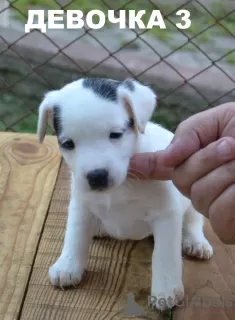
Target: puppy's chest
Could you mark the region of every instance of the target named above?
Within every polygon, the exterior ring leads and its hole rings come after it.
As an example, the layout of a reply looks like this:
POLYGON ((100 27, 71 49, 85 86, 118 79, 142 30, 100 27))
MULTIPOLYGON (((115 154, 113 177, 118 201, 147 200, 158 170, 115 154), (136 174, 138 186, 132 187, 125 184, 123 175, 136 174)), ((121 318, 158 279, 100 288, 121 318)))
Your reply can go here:
POLYGON ((87 202, 87 206, 94 215, 101 220, 104 227, 109 234, 114 237, 121 239, 132 239, 137 240, 148 236, 150 232, 150 228, 147 219, 148 214, 150 207, 150 203, 145 201, 137 195, 133 196, 132 194, 124 190, 105 196, 95 196, 91 198, 87 202))

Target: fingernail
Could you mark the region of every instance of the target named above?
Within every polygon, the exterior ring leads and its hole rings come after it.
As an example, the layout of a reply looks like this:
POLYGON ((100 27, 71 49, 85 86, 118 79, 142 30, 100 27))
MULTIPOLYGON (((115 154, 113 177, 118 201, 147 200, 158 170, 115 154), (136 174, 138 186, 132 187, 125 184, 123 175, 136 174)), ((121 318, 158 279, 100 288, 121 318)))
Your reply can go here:
POLYGON ((133 156, 130 161, 130 167, 139 171, 145 173, 149 171, 149 155, 147 154, 139 154, 134 156, 133 156))
POLYGON ((218 146, 218 151, 219 151, 221 155, 226 156, 232 155, 231 154, 232 152, 230 144, 229 145, 228 141, 225 140, 221 142, 218 146))

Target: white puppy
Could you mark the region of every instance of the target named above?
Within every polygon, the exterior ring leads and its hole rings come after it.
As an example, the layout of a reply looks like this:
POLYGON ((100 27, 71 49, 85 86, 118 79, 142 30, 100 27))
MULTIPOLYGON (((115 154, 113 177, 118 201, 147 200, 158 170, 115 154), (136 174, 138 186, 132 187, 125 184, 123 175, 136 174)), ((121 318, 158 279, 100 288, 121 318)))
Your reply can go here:
POLYGON ((154 123, 149 122, 156 104, 156 96, 150 88, 134 80, 119 81, 104 79, 80 79, 65 86, 61 89, 47 93, 39 109, 38 134, 40 143, 44 140, 47 120, 51 119, 58 138, 61 153, 72 173, 71 190, 71 196, 68 213, 68 217, 63 249, 61 255, 54 265, 49 268, 49 277, 52 285, 64 287, 77 284, 81 279, 88 262, 89 246, 94 236, 108 235, 117 239, 125 239, 140 240, 153 234, 154 240, 154 248, 152 258, 152 280, 151 295, 157 299, 162 298, 167 300, 164 308, 156 302, 157 309, 172 307, 182 300, 184 295, 184 289, 182 281, 182 263, 181 248, 186 254, 203 259, 208 259, 213 255, 213 250, 203 233, 203 216, 195 211, 189 200, 180 194, 171 181, 156 181, 127 179, 127 175, 130 158, 136 152, 153 152, 164 149, 168 146, 173 137, 172 133, 154 123))

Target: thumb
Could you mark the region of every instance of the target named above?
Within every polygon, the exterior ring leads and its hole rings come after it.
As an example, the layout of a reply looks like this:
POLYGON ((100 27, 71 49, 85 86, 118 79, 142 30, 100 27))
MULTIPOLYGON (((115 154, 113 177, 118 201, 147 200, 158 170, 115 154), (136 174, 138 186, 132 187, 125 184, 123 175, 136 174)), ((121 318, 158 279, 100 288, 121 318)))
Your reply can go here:
POLYGON ((187 134, 185 134, 185 131, 178 130, 171 143, 166 149, 161 151, 136 154, 132 157, 130 163, 128 176, 132 178, 146 179, 165 180, 171 180, 171 175, 174 167, 179 165, 193 154, 198 151, 201 147, 201 143, 196 131, 192 130, 187 130, 187 134))
POLYGON ((130 162, 128 176, 131 178, 147 179, 162 180, 171 180, 171 177, 172 169, 164 165, 164 158, 161 151, 158 152, 154 153, 144 153, 136 154, 132 157, 130 162))
POLYGON ((173 168, 181 164, 194 153, 201 149, 201 142, 200 137, 197 133, 197 131, 190 128, 185 128, 180 127, 176 133, 176 134, 168 147, 164 150, 159 151, 151 153, 147 153, 135 154, 130 161, 129 176, 134 178, 146 179, 167 180, 171 180, 171 176, 173 168))

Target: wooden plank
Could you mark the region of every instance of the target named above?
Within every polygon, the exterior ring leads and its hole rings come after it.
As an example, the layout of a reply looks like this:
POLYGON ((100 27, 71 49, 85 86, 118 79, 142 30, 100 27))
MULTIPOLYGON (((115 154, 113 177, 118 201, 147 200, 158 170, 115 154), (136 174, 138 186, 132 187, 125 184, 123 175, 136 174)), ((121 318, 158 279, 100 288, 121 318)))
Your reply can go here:
POLYGON ((185 296, 184 305, 173 310, 172 317, 169 313, 163 315, 148 308, 148 296, 150 292, 152 243, 148 240, 137 242, 119 242, 111 239, 95 240, 91 247, 88 271, 85 277, 77 289, 63 291, 52 287, 49 283, 47 272, 50 265, 55 262, 61 251, 65 229, 69 196, 69 179, 66 167, 63 163, 53 195, 49 213, 43 233, 22 312, 21 320, 29 320, 33 319, 42 320, 106 320, 134 319, 123 315, 123 311, 127 301, 127 294, 131 292, 135 294, 135 300, 144 310, 143 315, 135 318, 149 320, 153 319, 202 320, 222 320, 235 319, 234 308, 191 306, 190 303, 192 298, 198 298, 205 302, 205 297, 213 298, 223 297, 228 300, 235 290, 235 246, 224 246, 213 233, 210 227, 206 223, 206 234, 214 246, 215 254, 211 261, 198 261, 184 259, 184 272, 185 296))
POLYGON ((169 319, 169 314, 162 315, 148 308, 148 296, 150 292, 151 268, 152 241, 148 240, 137 242, 128 241, 122 242, 109 239, 94 240, 93 244, 90 249, 90 255, 88 271, 84 279, 79 285, 77 289, 71 289, 63 291, 50 285, 47 274, 49 266, 53 263, 60 254, 63 243, 67 213, 67 209, 69 197, 69 176, 65 165, 63 164, 61 168, 53 195, 49 211, 36 259, 29 286, 22 311, 21 320, 29 320, 33 319, 42 320, 100 320, 104 319, 107 320, 134 319, 127 316, 122 316, 127 301, 128 293, 134 293, 136 303, 142 308, 142 315, 137 319, 169 319))
POLYGON ((58 152, 55 137, 46 137, 45 144, 39 146, 35 135, 29 134, 0 133, 0 320, 12 320, 18 318, 25 291, 42 229, 60 165, 61 158, 58 152))
POLYGON ((205 320, 230 320, 235 319, 235 245, 224 245, 213 232, 208 222, 207 221, 205 230, 207 237, 213 246, 215 254, 209 262, 204 261, 204 262, 189 260, 184 260, 184 279, 186 294, 182 305, 173 312, 173 320, 205 320))

